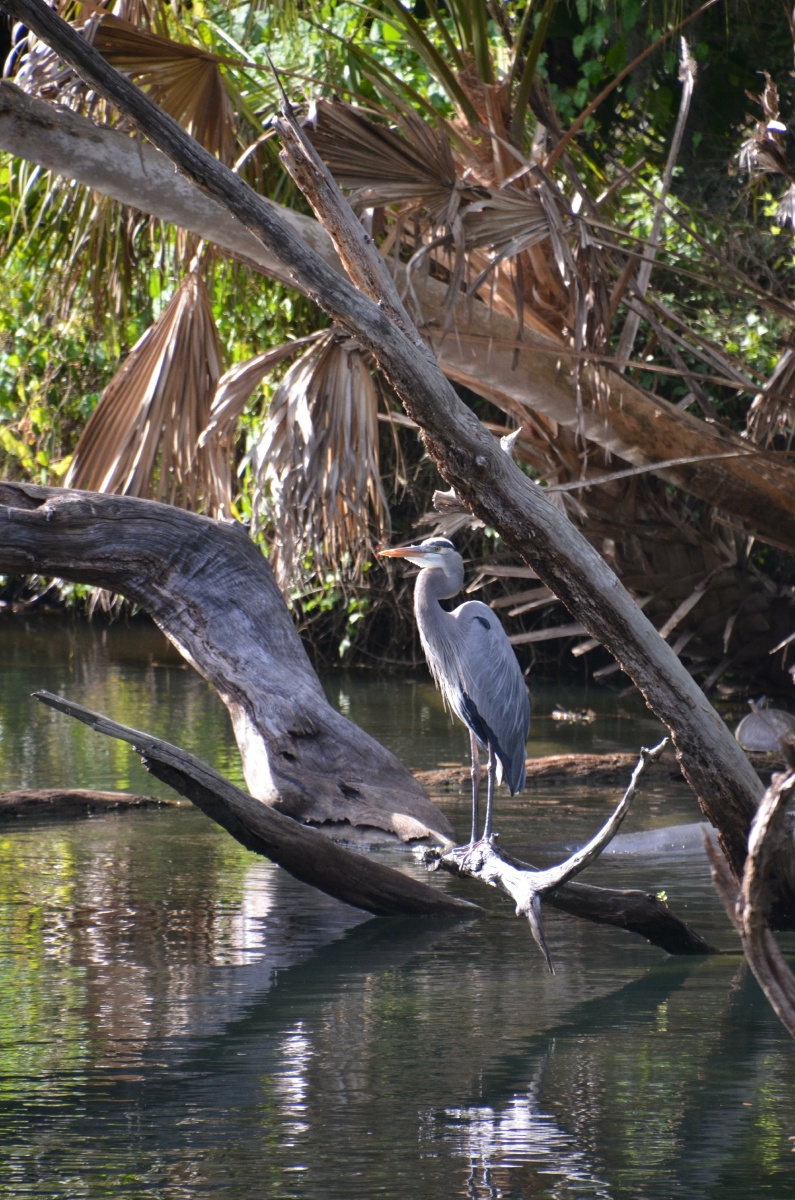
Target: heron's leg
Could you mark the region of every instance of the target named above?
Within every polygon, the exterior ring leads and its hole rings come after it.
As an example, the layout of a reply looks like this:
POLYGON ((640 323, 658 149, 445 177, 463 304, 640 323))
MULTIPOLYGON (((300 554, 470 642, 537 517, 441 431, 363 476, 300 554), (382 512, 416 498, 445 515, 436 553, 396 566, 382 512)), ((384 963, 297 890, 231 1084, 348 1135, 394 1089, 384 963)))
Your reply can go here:
POLYGON ((490 839, 492 831, 492 813, 497 764, 497 760, 493 744, 489 741, 488 746, 487 787, 487 798, 486 815, 484 829, 484 839, 490 839))
POLYGON ((472 806, 472 828, 470 844, 474 844, 478 835, 478 798, 479 786, 482 773, 478 745, 474 734, 470 729, 471 755, 472 806))

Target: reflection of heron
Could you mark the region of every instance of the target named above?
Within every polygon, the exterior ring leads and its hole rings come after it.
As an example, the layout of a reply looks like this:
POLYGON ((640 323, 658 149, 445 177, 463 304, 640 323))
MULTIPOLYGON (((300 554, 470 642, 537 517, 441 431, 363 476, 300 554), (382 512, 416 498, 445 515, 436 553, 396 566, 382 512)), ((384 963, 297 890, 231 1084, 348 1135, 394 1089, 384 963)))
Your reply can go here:
POLYGON ((491 837, 494 784, 503 779, 513 795, 524 788, 526 744, 529 730, 530 708, 528 693, 518 661, 502 627, 492 610, 479 601, 467 601, 448 613, 438 602, 455 596, 463 587, 463 561, 448 538, 430 538, 417 545, 380 551, 383 556, 407 559, 421 568, 414 592, 414 608, 422 645, 435 682, 450 710, 469 728, 471 741, 473 814, 471 839, 474 844, 478 835, 478 787, 481 775, 478 742, 488 750, 487 805, 483 838, 491 837))

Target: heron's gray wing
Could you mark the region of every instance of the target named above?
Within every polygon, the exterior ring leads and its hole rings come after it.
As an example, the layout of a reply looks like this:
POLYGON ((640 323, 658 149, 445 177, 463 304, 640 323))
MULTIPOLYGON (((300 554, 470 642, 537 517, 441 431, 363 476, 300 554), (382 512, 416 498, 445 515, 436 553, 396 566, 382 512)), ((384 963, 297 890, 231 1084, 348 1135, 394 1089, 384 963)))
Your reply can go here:
POLYGON ((503 778, 513 793, 524 788, 526 745, 529 730, 530 710, 528 693, 518 661, 499 620, 487 606, 477 601, 470 601, 458 607, 453 614, 459 635, 454 639, 457 674, 464 694, 460 701, 463 711, 457 712, 483 742, 492 741, 502 766, 503 778))

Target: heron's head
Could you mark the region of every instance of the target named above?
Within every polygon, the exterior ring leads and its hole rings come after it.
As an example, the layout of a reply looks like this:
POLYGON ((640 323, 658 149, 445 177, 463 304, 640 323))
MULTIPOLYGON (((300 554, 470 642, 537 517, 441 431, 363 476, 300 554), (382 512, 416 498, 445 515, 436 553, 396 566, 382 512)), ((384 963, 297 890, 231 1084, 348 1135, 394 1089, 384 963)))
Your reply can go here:
POLYGON ((453 545, 448 539, 440 537, 433 537, 425 540, 419 544, 378 551, 382 557, 404 558, 421 568, 440 568, 446 572, 455 563, 461 559, 453 545))

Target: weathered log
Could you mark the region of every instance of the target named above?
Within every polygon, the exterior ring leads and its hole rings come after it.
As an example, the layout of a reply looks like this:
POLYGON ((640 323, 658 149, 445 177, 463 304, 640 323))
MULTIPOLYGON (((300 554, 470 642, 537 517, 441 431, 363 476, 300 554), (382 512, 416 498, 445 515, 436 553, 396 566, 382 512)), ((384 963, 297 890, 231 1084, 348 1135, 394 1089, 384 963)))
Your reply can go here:
MULTIPOLYGON (((623 797, 602 829, 584 846, 559 865, 541 870, 519 860, 497 847, 493 840, 484 838, 472 845, 456 847, 443 851, 426 851, 426 860, 434 866, 502 890, 514 900, 516 915, 527 917, 533 936, 544 956, 549 970, 555 974, 541 919, 541 900, 546 900, 554 905, 556 896, 568 884, 568 893, 560 907, 569 912, 576 911, 577 902, 601 907, 606 923, 615 924, 618 910, 610 905, 600 906, 598 894, 578 897, 577 887, 569 882, 597 858, 616 834, 635 796, 638 784, 650 765, 659 760, 667 743, 666 738, 651 750, 643 749, 623 797)), ((613 893, 611 899, 621 907, 624 928, 640 924, 653 931, 653 940, 666 939, 678 947, 677 953, 703 954, 712 952, 712 948, 653 897, 634 892, 622 895, 613 893)))
POLYGON ((266 560, 240 525, 219 522, 151 501, 0 482, 0 572, 52 575, 111 589, 142 605, 187 660, 215 687, 229 710, 242 759, 246 781, 253 795, 298 820, 317 824, 346 822, 361 829, 386 830, 405 840, 432 837, 449 842, 453 833, 449 822, 428 799, 422 787, 390 752, 332 708, 311 665, 266 560))
MULTIPOLYGON (((247 848, 270 858, 296 877, 349 904, 380 915, 475 916, 479 906, 454 898, 409 876, 336 845, 316 830, 288 819, 231 784, 200 759, 151 735, 128 728, 69 700, 42 691, 35 696, 44 703, 84 723, 100 733, 122 739, 141 753, 145 768, 185 796, 247 848)), ((556 894, 543 896, 546 902, 570 914, 637 933, 672 954, 711 954, 710 945, 661 903, 641 892, 591 887, 576 883, 565 883, 556 894)), ((573 857, 582 862, 593 857, 588 847, 573 857)))
MULTIPOLYGON (((622 785, 638 760, 636 755, 622 752, 600 753, 581 753, 550 755, 529 758, 526 762, 526 778, 528 787, 546 787, 575 783, 579 786, 609 787, 622 785)), ((471 767, 463 763, 459 766, 445 767, 416 771, 414 776, 430 791, 443 791, 471 796, 471 767)), ((677 764, 670 762, 670 755, 668 761, 656 760, 650 765, 648 774, 655 782, 688 786, 677 764)))
POLYGON ((769 926, 770 913, 775 899, 770 887, 770 866, 782 843, 792 844, 792 827, 784 807, 795 795, 795 771, 790 770, 774 777, 762 800, 751 830, 748 856, 740 886, 735 880, 724 857, 706 831, 704 841, 711 865, 713 880, 727 914, 740 935, 745 955, 756 978, 774 1010, 791 1035, 795 1038, 795 977, 774 939, 769 926))
POLYGON ((63 817, 88 816, 103 813, 173 806, 175 801, 156 797, 124 792, 96 790, 77 788, 46 788, 42 789, 18 789, 0 793, 0 820, 25 816, 46 817, 63 817))
POLYGON ((232 784, 195 756, 152 735, 126 727, 71 701, 44 691, 34 695, 47 705, 81 721, 96 731, 125 741, 141 753, 144 765, 151 773, 188 798, 246 848, 268 857, 295 877, 351 905, 378 915, 414 914, 421 915, 476 915, 477 906, 452 896, 370 858, 348 851, 315 829, 283 815, 232 784))

